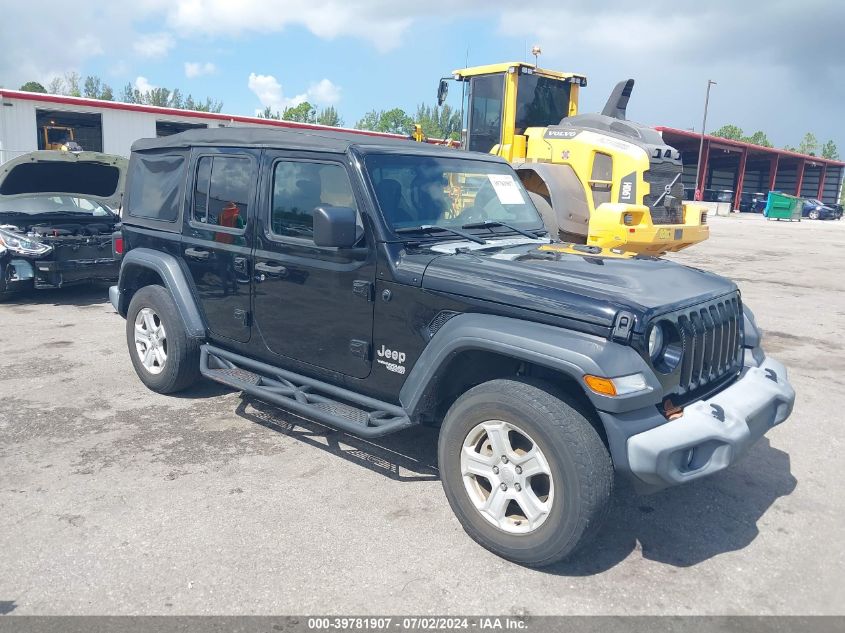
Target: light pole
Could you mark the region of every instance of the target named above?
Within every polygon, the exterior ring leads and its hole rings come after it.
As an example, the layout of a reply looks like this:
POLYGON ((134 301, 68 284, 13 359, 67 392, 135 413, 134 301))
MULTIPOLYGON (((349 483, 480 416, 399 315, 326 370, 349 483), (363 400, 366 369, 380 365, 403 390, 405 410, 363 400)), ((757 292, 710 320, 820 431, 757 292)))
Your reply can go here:
POLYGON ((716 81, 708 80, 701 133, 701 138, 696 173, 696 198, 699 202, 703 197, 703 187, 700 188, 700 174, 702 166, 701 164, 703 156, 704 137, 706 126, 707 115, 709 102, 710 89, 712 85, 716 85, 716 81))

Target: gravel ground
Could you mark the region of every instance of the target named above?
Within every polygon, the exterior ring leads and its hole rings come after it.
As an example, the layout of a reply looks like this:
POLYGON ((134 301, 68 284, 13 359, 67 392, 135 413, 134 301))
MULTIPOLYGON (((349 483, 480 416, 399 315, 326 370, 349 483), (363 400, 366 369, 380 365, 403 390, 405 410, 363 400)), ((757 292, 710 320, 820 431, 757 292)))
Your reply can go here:
POLYGON ((491 555, 466 537, 444 498, 436 469, 434 430, 416 428, 374 443, 334 432, 209 383, 176 398, 148 392, 136 378, 127 357, 123 322, 108 304, 104 287, 36 293, 0 307, 0 614, 283 614, 287 613, 584 614, 842 614, 845 603, 842 411, 845 393, 837 379, 845 370, 845 345, 838 332, 845 316, 845 278, 841 271, 845 222, 779 223, 747 216, 711 219, 712 238, 672 258, 734 277, 765 331, 765 348, 788 365, 799 398, 792 418, 757 444, 740 464, 709 479, 644 498, 621 486, 609 521, 595 546, 568 563, 540 571, 525 569, 491 555))

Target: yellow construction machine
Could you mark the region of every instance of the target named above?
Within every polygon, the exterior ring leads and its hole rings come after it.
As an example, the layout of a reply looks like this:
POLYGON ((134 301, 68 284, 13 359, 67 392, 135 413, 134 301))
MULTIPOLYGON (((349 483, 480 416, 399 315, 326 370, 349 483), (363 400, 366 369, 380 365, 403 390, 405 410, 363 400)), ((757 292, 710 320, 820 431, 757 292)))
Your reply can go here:
POLYGON ((459 69, 439 82, 438 104, 445 102, 449 79, 464 83, 466 90, 466 125, 462 145, 465 149, 496 154, 511 162, 541 213, 550 234, 565 241, 638 254, 658 255, 671 251, 678 251, 709 237, 705 207, 683 203, 682 163, 680 153, 665 143, 657 130, 626 119, 626 108, 634 83, 632 79, 618 83, 601 113, 578 114, 579 89, 587 84, 584 75, 546 70, 524 62, 511 62, 459 69))
POLYGON ((41 130, 43 149, 50 150, 73 151, 81 151, 82 149, 76 141, 74 128, 69 127, 59 126, 52 124, 42 126, 41 130))

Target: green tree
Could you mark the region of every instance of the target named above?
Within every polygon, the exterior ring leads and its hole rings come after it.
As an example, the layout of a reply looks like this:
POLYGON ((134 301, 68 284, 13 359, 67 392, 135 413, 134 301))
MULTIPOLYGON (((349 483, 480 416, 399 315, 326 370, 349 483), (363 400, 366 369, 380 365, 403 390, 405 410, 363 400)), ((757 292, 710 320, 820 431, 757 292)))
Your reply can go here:
POLYGON ((78 72, 73 71, 65 74, 64 79, 65 89, 68 96, 78 97, 82 96, 80 85, 81 78, 78 72))
POLYGON ((417 109, 415 123, 420 124, 426 137, 444 139, 452 139, 456 140, 460 138, 461 126, 462 124, 460 112, 455 110, 447 104, 441 107, 435 106, 428 106, 424 104, 420 104, 417 109))
POLYGON ((101 91, 101 81, 99 77, 88 75, 85 80, 83 87, 83 95, 88 98, 96 99, 99 98, 101 91))
POLYGON ((829 140, 821 147, 821 155, 825 158, 834 160, 838 160, 839 158, 838 148, 833 140, 829 140))
POLYGON ((194 103, 190 94, 186 99, 186 105, 189 99, 195 107, 189 108, 185 105, 184 109, 193 109, 197 111, 216 113, 220 113, 223 108, 223 102, 214 100, 208 97, 206 98, 204 102, 198 102, 194 103))
POLYGON ((48 93, 53 94, 62 95, 66 94, 65 84, 64 80, 60 77, 54 77, 48 85, 48 93))
POLYGON ((366 113, 355 125, 356 129, 370 130, 375 131, 406 135, 410 134, 414 124, 413 119, 409 116, 400 108, 394 108, 390 110, 372 111, 366 113))
POLYGON ((379 131, 397 134, 410 134, 414 124, 413 119, 409 116, 400 108, 394 108, 383 113, 379 125, 379 131))
POLYGON ((285 107, 281 115, 281 119, 303 123, 316 123, 316 109, 313 105, 306 101, 295 106, 285 107))
POLYGON ((110 101, 114 101, 114 95, 111 87, 107 84, 103 84, 100 94, 98 98, 101 100, 110 101))
POLYGON ((273 119, 277 120, 281 119, 281 114, 277 111, 273 111, 270 106, 266 106, 263 112, 257 114, 258 118, 273 119))
POLYGON ((120 100, 125 103, 135 103, 135 92, 132 83, 127 83, 123 89, 122 96, 120 100))
POLYGON ((809 155, 815 156, 818 149, 819 144, 817 139, 813 133, 807 132, 799 145, 798 152, 809 155))
POLYGON ((766 134, 761 131, 756 131, 749 137, 745 137, 743 140, 746 142, 765 147, 772 147, 771 143, 768 139, 766 134))
POLYGON ((735 125, 729 124, 723 126, 711 134, 718 137, 734 140, 743 140, 743 130, 735 125))
POLYGON ((45 87, 41 83, 34 81, 28 81, 21 86, 19 90, 23 91, 41 93, 46 93, 47 91, 45 87))
POLYGON ((371 110, 364 115, 355 125, 355 129, 375 131, 379 123, 382 112, 371 110))
POLYGON ((322 125, 338 127, 343 126, 343 120, 334 106, 329 106, 320 111, 320 112, 317 116, 316 122, 322 125))
POLYGON ((145 93, 144 98, 144 103, 148 105, 163 107, 168 107, 170 104, 171 91, 166 88, 158 87, 152 89, 145 93))

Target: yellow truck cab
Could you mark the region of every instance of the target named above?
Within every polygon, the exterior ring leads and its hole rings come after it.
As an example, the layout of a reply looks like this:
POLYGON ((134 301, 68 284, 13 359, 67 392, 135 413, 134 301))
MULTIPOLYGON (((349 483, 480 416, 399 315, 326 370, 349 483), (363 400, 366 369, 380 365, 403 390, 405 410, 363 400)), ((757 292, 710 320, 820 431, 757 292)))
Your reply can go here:
MULTIPOLYGON (((609 249, 620 249, 635 254, 657 255, 682 249, 709 237, 705 207, 683 203, 682 163, 679 151, 665 144, 659 132, 650 127, 626 120, 626 108, 634 83, 631 79, 617 85, 601 114, 578 114, 579 89, 587 85, 585 75, 547 70, 522 62, 510 62, 453 70, 452 79, 468 84, 465 148, 495 154, 510 160, 534 200, 551 234, 566 241, 609 249)), ((448 86, 443 79, 438 92, 438 102, 444 101, 448 86)))

